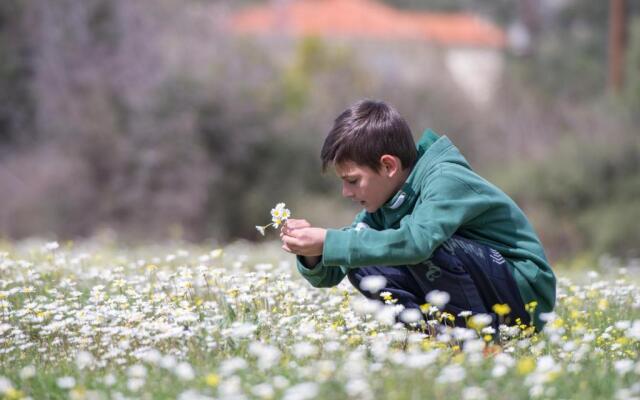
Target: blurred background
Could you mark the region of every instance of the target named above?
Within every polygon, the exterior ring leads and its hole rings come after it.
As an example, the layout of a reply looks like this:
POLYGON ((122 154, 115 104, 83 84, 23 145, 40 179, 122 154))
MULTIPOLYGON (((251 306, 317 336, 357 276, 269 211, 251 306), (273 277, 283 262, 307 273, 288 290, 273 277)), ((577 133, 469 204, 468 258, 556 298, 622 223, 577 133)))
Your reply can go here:
POLYGON ((286 202, 295 217, 306 218, 315 224, 336 227, 349 224, 357 209, 340 197, 340 185, 332 172, 320 174, 319 149, 334 119, 345 107, 362 98, 382 99, 394 105, 408 121, 417 139, 427 127, 452 138, 478 172, 505 190, 527 212, 554 262, 608 254, 618 257, 640 257, 640 2, 632 0, 254 0, 1 0, 0 5, 0 239, 13 240, 36 236, 66 240, 111 233, 128 243, 173 239, 227 243, 238 239, 261 240, 253 226, 270 222, 269 211, 277 202, 286 202))

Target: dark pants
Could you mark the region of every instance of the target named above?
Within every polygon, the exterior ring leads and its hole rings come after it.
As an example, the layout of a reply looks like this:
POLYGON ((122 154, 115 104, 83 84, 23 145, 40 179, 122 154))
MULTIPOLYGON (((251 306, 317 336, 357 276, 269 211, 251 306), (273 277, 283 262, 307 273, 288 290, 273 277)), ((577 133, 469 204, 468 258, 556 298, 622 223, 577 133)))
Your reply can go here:
POLYGON ((443 310, 456 317, 455 324, 459 326, 465 326, 465 319, 457 315, 462 311, 470 311, 474 314, 481 313, 492 315, 494 329, 499 323, 514 324, 517 317, 524 324, 529 324, 530 318, 526 311, 515 281, 504 258, 494 249, 463 237, 454 235, 435 251, 430 259, 420 264, 408 266, 371 266, 352 269, 348 275, 350 281, 365 297, 381 300, 379 293, 386 291, 407 308, 417 308, 426 302, 425 295, 434 290, 449 292, 450 300, 443 310), (387 285, 376 294, 360 289, 359 284, 364 277, 373 275, 385 276, 387 285), (506 304, 511 308, 510 314, 499 317, 492 310, 494 304, 506 304))

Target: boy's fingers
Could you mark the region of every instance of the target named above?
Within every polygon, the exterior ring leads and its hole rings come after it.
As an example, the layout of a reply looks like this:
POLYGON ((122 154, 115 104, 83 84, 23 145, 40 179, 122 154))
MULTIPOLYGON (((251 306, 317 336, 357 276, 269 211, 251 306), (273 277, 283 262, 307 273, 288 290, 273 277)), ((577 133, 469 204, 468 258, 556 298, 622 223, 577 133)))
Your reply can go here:
POLYGON ((285 240, 285 238, 296 239, 298 238, 300 233, 299 231, 294 229, 295 230, 290 230, 286 233, 284 235, 281 239, 285 240))
POLYGON ((282 238, 282 235, 290 235, 295 229, 299 229, 295 226, 289 225, 283 225, 283 226, 280 232, 282 238))
POLYGON ((282 242, 283 240, 285 246, 286 246, 291 250, 295 251, 296 250, 300 247, 300 241, 296 238, 292 236, 285 235, 282 239, 282 242))
POLYGON ((310 226, 309 222, 303 219, 290 219, 285 222, 285 226, 288 230, 301 228, 310 226))
POLYGON ((295 229, 295 224, 294 224, 289 221, 285 221, 285 222, 282 227, 281 232, 288 233, 291 229, 295 229))
POLYGON ((308 229, 311 227, 303 227, 293 230, 291 230, 285 235, 299 240, 304 240, 304 238, 308 237, 309 231, 308 229))

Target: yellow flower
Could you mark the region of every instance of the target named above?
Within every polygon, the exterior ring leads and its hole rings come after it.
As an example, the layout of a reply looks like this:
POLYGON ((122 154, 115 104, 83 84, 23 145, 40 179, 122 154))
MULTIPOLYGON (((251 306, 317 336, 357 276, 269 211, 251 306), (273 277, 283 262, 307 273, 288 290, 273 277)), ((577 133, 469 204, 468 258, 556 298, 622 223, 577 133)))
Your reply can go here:
POLYGON ((282 218, 278 217, 279 218, 276 218, 274 216, 273 223, 274 228, 278 228, 281 224, 282 222, 282 218))
POLYGON ((535 360, 531 357, 525 356, 518 361, 517 366, 517 372, 521 375, 526 375, 531 372, 535 369, 535 360))
POLYGON ((274 207, 271 211, 272 221, 274 224, 276 228, 285 220, 289 218, 290 214, 289 210, 285 208, 285 203, 278 203, 275 208, 274 207))
POLYGON ((500 316, 504 316, 510 313, 511 311, 510 307, 509 305, 505 303, 506 304, 494 304, 492 308, 494 312, 500 316))
POLYGON ((216 374, 212 373, 210 374, 208 374, 205 379, 207 385, 214 387, 218 385, 220 381, 220 377, 216 374))
POLYGON ((538 301, 532 301, 525 305, 525 307, 526 311, 530 313, 535 311, 534 310, 536 309, 538 303, 536 302, 538 301))
POLYGON ((443 312, 441 316, 441 319, 445 319, 453 322, 454 320, 455 322, 455 317, 451 314, 447 312, 443 312))
POLYGON ((360 335, 353 335, 349 336, 347 340, 347 343, 352 346, 356 346, 362 343, 362 337, 358 336, 360 335))
POLYGON ((616 343, 623 345, 625 345, 629 343, 629 339, 625 337, 621 337, 617 339, 616 338, 616 343))
POLYGON ((393 299, 392 294, 389 292, 385 291, 385 292, 380 293, 381 298, 382 297, 384 301, 392 301, 393 299))
POLYGON ((607 309, 609 304, 607 299, 600 299, 598 303, 598 309, 602 310, 603 311, 607 309))
POLYGON ((15 389, 12 387, 5 391, 5 397, 3 398, 10 399, 22 399, 25 397, 23 392, 19 390, 15 389))

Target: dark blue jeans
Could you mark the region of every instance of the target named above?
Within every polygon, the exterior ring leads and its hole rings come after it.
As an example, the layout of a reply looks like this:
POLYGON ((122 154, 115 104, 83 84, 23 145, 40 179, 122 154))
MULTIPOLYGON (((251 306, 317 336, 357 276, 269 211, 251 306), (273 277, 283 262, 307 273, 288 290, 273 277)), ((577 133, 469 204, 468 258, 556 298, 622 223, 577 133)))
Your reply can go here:
POLYGON ((407 266, 371 266, 352 269, 347 276, 350 281, 367 298, 380 300, 380 292, 386 291, 407 308, 417 308, 426 302, 425 295, 434 290, 447 291, 451 299, 443 309, 456 317, 455 324, 459 326, 465 326, 465 319, 457 315, 462 311, 470 311, 474 314, 481 313, 492 315, 493 319, 492 326, 497 327, 500 322, 510 325, 515 323, 516 318, 520 318, 523 324, 529 324, 530 318, 525 308, 515 281, 504 258, 494 249, 455 234, 437 249, 430 259, 420 264, 407 266), (372 275, 384 276, 387 280, 386 287, 376 294, 360 289, 359 284, 364 277, 372 275), (500 319, 493 311, 493 304, 509 304, 511 312, 500 319))

